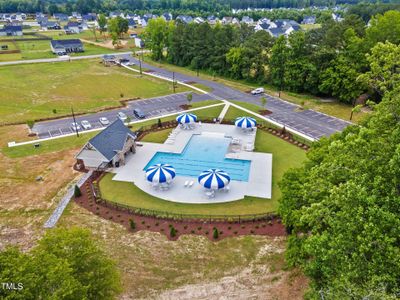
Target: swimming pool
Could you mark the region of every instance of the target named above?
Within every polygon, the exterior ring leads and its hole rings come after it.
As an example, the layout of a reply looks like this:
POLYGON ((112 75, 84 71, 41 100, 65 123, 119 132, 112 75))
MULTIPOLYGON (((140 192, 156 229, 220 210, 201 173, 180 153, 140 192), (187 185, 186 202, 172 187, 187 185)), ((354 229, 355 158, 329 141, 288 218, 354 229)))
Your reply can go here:
POLYGON ((196 177, 196 179, 201 172, 210 168, 218 168, 227 172, 230 176, 232 180, 244 181, 248 181, 251 160, 229 159, 225 158, 231 139, 230 138, 198 135, 193 135, 180 155, 175 153, 157 152, 143 169, 145 170, 152 165, 160 163, 164 163, 171 164, 176 170, 177 175, 196 177))

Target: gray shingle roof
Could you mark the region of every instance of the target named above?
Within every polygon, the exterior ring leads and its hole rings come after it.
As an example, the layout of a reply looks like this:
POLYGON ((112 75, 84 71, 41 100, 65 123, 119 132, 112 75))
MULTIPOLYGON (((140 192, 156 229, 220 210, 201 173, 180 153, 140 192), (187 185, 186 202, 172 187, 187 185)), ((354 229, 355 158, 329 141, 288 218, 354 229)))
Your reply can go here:
POLYGON ((63 40, 51 40, 51 46, 52 44, 53 48, 62 47, 69 47, 76 48, 81 47, 83 46, 81 41, 78 39, 67 39, 63 40))
POLYGON ((133 138, 136 138, 135 134, 128 128, 124 124, 120 119, 119 118, 94 137, 88 142, 101 153, 105 157, 110 161, 111 161, 118 151, 122 150, 126 140, 129 135, 133 138))

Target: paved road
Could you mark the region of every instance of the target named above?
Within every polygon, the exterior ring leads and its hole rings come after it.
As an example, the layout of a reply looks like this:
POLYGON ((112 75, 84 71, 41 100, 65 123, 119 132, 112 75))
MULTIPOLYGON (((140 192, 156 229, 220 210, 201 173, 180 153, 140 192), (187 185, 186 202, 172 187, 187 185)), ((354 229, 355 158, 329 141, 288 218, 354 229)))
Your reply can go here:
MULTIPOLYGON (((298 106, 269 95, 262 95, 254 96, 234 89, 213 81, 201 79, 197 77, 178 73, 175 73, 175 79, 179 81, 188 83, 193 82, 202 84, 212 89, 212 92, 206 95, 195 95, 193 101, 200 101, 210 99, 221 99, 245 102, 260 105, 260 98, 263 96, 267 97, 267 109, 273 113, 266 117, 277 122, 315 139, 330 135, 336 132, 341 131, 350 124, 349 122, 311 110, 300 110, 298 106)), ((126 113, 134 120, 132 113, 133 108, 140 107, 149 116, 155 116, 180 111, 179 105, 186 103, 186 94, 176 94, 163 97, 159 97, 151 99, 131 102, 125 109, 102 112, 77 118, 77 121, 87 120, 92 124, 92 128, 97 128, 101 126, 98 120, 101 117, 106 117, 111 121, 115 120, 118 111, 122 111, 126 113)), ((71 118, 38 123, 34 126, 33 131, 38 133, 39 137, 43 138, 67 134, 73 132, 70 127, 72 122, 71 118)), ((172 79, 172 72, 167 70, 150 65, 146 63, 142 63, 142 67, 149 70, 154 74, 167 78, 172 79)), ((120 54, 119 55, 129 59, 133 62, 138 65, 139 61, 128 54, 120 54)))
MULTIPOLYGON (((150 117, 161 116, 170 113, 178 112, 183 110, 179 106, 183 104, 187 104, 187 93, 179 93, 176 94, 158 97, 142 100, 135 100, 127 103, 127 106, 121 109, 109 110, 97 113, 81 116, 76 116, 77 123, 86 120, 90 122, 92 129, 104 127, 99 120, 100 117, 106 117, 111 122, 117 119, 118 112, 124 112, 133 121, 137 119, 133 114, 133 109, 140 108, 145 113, 146 117, 150 117)), ((71 126, 73 121, 72 117, 66 118, 43 122, 36 123, 32 129, 32 131, 38 134, 39 138, 48 138, 73 133, 71 126)), ((194 93, 192 102, 197 102, 206 100, 210 100, 210 96, 202 94, 200 95, 194 93)))

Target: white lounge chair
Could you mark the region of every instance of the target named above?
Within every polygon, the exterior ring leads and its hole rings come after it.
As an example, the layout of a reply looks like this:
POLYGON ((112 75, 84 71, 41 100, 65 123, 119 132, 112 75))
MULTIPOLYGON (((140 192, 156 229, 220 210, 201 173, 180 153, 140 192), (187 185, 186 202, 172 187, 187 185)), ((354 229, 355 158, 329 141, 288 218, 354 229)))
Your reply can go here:
POLYGON ((224 190, 225 192, 229 192, 230 190, 230 186, 229 185, 225 187, 224 190))
POLYGON ((189 183, 188 179, 186 182, 185 180, 184 187, 187 187, 189 183))
POLYGON ((245 147, 245 150, 248 151, 253 151, 254 150, 254 146, 253 143, 247 143, 245 147))
POLYGON ((195 181, 190 181, 190 182, 188 186, 189 188, 193 186, 194 182, 195 181))

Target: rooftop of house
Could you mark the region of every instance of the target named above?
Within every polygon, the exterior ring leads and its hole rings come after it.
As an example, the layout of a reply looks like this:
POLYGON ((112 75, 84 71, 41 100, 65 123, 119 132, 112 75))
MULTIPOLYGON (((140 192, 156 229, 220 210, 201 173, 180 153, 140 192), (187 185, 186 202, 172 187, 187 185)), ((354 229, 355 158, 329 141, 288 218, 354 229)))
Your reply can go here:
POLYGON ((127 127, 124 124, 120 119, 119 118, 94 137, 87 142, 94 147, 98 151, 106 158, 111 161, 117 153, 122 150, 128 137, 129 136, 136 140, 135 134, 127 127))
POLYGON ((23 30, 23 27, 20 25, 4 25, 3 29, 0 29, 0 30, 4 32, 4 31, 11 32, 18 32, 23 30))
POLYGON ((51 45, 54 47, 52 48, 65 47, 79 47, 83 46, 82 42, 78 39, 66 39, 62 40, 51 40, 51 45))

